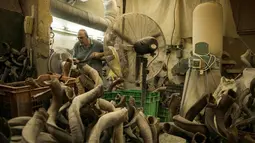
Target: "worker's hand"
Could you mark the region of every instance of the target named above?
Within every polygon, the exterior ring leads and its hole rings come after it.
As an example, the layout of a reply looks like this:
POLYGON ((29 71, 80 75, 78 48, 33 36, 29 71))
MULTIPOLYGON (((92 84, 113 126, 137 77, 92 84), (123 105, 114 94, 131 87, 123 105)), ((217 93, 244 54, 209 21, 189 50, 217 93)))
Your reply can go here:
POLYGON ((97 52, 93 52, 90 56, 90 58, 96 59, 100 59, 105 55, 103 53, 97 52))
POLYGON ((80 61, 77 59, 73 59, 74 64, 78 64, 80 61))

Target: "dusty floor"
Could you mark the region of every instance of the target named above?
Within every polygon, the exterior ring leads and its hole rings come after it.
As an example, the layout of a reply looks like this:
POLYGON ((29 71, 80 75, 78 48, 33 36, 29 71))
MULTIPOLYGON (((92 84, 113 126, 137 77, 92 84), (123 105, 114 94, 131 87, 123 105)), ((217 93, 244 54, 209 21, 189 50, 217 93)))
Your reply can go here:
POLYGON ((159 143, 186 143, 186 140, 179 137, 164 133, 165 134, 161 134, 159 137, 159 143))

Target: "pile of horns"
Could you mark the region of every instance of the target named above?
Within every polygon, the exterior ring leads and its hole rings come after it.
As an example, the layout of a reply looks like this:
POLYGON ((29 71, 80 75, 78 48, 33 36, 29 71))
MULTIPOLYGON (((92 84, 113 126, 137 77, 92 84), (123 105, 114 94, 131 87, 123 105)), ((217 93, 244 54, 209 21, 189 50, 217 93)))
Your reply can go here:
MULTIPOLYGON (((144 115, 142 109, 136 107, 134 98, 130 97, 128 102, 125 101, 125 97, 120 97, 120 102, 108 101, 103 98, 103 83, 97 72, 86 64, 83 69, 88 76, 93 80, 94 85, 87 92, 76 94, 71 87, 66 86, 57 79, 53 79, 44 83, 50 86, 50 92, 52 97, 50 106, 47 111, 42 108, 35 112, 33 117, 16 117, 1 125, 4 129, 5 135, 1 133, 2 141, 4 143, 3 137, 7 137, 5 142, 38 143, 82 143, 86 142, 91 143, 122 143, 126 142, 135 143, 158 143, 160 133, 166 133, 182 137, 194 143, 217 142, 224 140, 231 143, 244 142, 254 142, 254 123, 255 119, 253 109, 253 105, 255 94, 255 79, 251 81, 250 88, 245 90, 239 96, 233 89, 229 89, 225 92, 221 93, 220 98, 217 103, 212 95, 206 95, 193 105, 184 117, 177 115, 173 116, 173 122, 168 122, 160 123, 158 118, 144 115), (197 116, 204 109, 203 116, 199 119, 199 123, 194 121, 197 116)), ((40 95, 46 94, 42 92, 40 95)))
MULTIPOLYGON (((142 109, 136 107, 134 98, 130 97, 128 104, 123 97, 119 103, 114 102, 110 102, 102 98, 103 96, 103 83, 97 72, 86 64, 83 69, 92 80, 94 84, 93 88, 81 94, 76 95, 72 88, 66 86, 57 79, 55 78, 50 81, 45 81, 45 84, 49 85, 52 97, 50 106, 47 111, 43 107, 34 113, 33 117, 24 116, 11 119, 4 125, 5 129, 5 134, 9 130, 8 136, 1 136, 6 138, 6 142, 37 143, 57 143, 55 142, 64 143, 82 143, 86 142, 93 143, 106 142, 104 143, 112 142, 116 143, 133 142, 137 142, 154 143, 158 142, 159 133, 168 132, 171 125, 167 123, 159 123, 159 121, 156 117, 144 115, 142 109)), ((40 93, 37 97, 39 97, 50 91, 45 91, 44 93, 40 93)))
MULTIPOLYGON (((255 104, 254 100, 255 96, 255 78, 249 83, 250 87, 246 88, 243 83, 247 83, 246 79, 241 77, 241 78, 237 80, 229 79, 222 77, 221 82, 216 90, 213 94, 206 94, 193 105, 187 112, 184 116, 178 115, 178 114, 173 116, 173 122, 171 125, 169 133, 182 137, 192 142, 203 143, 208 142, 210 143, 219 142, 240 143, 238 142, 249 143, 255 143, 255 104)), ((175 109, 170 104, 170 111, 175 109)), ((172 99, 175 99, 175 94, 172 94, 172 99)), ((175 104, 176 102, 171 104, 175 104)))

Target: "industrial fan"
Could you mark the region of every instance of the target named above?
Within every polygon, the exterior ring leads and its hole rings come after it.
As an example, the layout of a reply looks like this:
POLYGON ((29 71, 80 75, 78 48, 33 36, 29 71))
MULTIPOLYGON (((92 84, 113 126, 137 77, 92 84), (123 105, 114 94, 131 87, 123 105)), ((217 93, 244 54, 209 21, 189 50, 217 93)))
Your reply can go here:
POLYGON ((146 81, 154 78, 162 69, 164 65, 165 53, 165 48, 166 44, 165 39, 161 30, 158 24, 154 20, 147 16, 143 14, 135 13, 127 13, 116 19, 115 23, 106 30, 104 41, 104 52, 109 52, 116 53, 119 59, 115 59, 111 61, 106 61, 113 72, 118 76, 130 83, 135 84, 139 86, 142 82, 142 105, 146 94, 147 86, 146 81), (140 71, 142 65, 142 73, 140 71))
POLYGON ((139 71, 135 71, 135 69, 140 69, 134 64, 139 63, 139 57, 143 56, 143 57, 148 59, 147 70, 149 71, 146 79, 149 80, 156 76, 159 73, 163 66, 163 61, 165 57, 165 45, 166 47, 165 39, 163 33, 158 25, 154 20, 147 16, 143 14, 135 13, 130 13, 120 16, 122 17, 117 18, 115 23, 110 27, 109 26, 105 33, 104 44, 104 52, 112 51, 117 52, 119 59, 120 67, 115 67, 118 65, 113 65, 112 61, 106 61, 114 73, 118 76, 123 78, 123 79, 132 83, 135 83, 139 75, 139 71))
POLYGON ((48 71, 55 73, 62 74, 62 68, 64 63, 68 58, 72 58, 72 56, 70 52, 66 49, 59 49, 55 51, 50 55, 48 62, 48 71))

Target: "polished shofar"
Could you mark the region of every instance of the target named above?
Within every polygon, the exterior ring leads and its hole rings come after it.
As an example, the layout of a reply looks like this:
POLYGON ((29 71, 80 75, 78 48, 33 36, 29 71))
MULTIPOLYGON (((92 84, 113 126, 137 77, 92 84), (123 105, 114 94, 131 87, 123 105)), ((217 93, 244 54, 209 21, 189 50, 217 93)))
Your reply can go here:
POLYGON ((89 91, 74 98, 72 103, 70 107, 69 106, 68 115, 69 123, 71 131, 72 141, 76 143, 83 143, 84 141, 84 135, 85 130, 80 115, 80 108, 91 103, 97 99, 98 98, 102 96, 103 88, 103 84, 99 85, 93 89, 89 91))
POLYGON ((108 128, 119 124, 124 122, 128 120, 128 110, 125 108, 123 108, 123 109, 112 112, 106 114, 101 117, 93 128, 88 142, 91 143, 99 143, 100 139, 100 134, 101 136, 102 131, 108 128))

